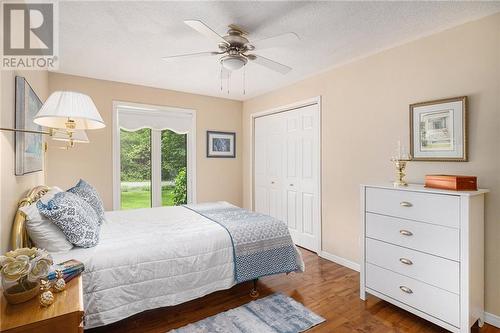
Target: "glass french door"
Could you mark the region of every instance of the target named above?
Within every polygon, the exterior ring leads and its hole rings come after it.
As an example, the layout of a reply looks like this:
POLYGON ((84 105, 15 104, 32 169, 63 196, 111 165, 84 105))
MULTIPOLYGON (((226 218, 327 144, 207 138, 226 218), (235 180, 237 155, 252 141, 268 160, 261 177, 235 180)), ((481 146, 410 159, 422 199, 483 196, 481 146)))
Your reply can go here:
POLYGON ((169 206, 178 205, 187 203, 187 135, 176 133, 170 130, 163 130, 161 133, 161 154, 160 158, 161 168, 160 172, 161 182, 161 206, 169 206))
POLYGON ((120 133, 120 209, 129 209, 179 205, 187 202, 187 135, 174 132, 170 130, 142 129, 131 131, 121 128, 120 133))

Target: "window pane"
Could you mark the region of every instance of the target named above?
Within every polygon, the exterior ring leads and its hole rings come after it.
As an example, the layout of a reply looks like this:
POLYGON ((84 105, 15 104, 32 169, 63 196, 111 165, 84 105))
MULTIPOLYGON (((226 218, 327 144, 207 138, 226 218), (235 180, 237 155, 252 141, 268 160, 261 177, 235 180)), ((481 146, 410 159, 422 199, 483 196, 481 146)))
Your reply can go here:
POLYGON ((120 134, 121 182, 121 209, 147 208, 151 207, 151 129, 143 129, 135 131, 129 131, 121 129, 120 134))
POLYGON ((169 130, 164 130, 161 134, 161 156, 162 200, 162 205, 167 206, 178 205, 187 203, 187 134, 178 134, 169 130))

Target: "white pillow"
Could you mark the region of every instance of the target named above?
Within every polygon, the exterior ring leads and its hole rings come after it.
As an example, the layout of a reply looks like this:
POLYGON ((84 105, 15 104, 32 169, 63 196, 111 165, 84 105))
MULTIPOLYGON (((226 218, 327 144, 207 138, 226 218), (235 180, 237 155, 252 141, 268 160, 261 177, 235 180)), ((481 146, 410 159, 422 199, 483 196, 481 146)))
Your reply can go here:
MULTIPOLYGON (((35 245, 36 247, 45 249, 51 253, 66 252, 72 249, 73 245, 67 240, 61 229, 48 219, 42 216, 39 212, 35 202, 28 206, 22 207, 20 209, 26 216, 26 228, 29 236, 35 245)), ((56 187, 55 187, 50 190, 41 198, 42 202, 47 202, 57 193, 62 192, 62 190, 56 187)))

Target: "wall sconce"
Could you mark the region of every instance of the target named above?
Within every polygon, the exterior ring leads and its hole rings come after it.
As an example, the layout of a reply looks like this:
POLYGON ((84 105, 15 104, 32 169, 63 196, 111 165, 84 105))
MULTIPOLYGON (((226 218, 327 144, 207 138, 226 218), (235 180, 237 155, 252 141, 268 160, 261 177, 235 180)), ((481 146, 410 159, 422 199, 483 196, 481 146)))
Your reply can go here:
POLYGON ((66 146, 58 147, 61 149, 69 149, 74 148, 76 143, 89 143, 89 140, 85 131, 83 130, 75 130, 74 132, 56 131, 53 133, 52 138, 53 140, 58 141, 67 142, 66 146))
POLYGON ((65 149, 73 148, 76 143, 89 143, 88 138, 84 130, 89 129, 98 129, 106 127, 95 105, 89 96, 81 93, 69 91, 57 91, 52 93, 36 115, 33 121, 37 124, 49 128, 49 131, 41 131, 11 128, 0 128, 0 130, 18 132, 42 134, 51 136, 55 140, 64 141, 68 143, 65 149))

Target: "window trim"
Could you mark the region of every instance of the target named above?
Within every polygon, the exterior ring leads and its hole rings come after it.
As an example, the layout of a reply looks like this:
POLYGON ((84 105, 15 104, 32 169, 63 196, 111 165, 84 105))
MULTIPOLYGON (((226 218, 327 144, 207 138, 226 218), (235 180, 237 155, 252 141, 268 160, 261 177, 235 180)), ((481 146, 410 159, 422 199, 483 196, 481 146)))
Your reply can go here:
MULTIPOLYGON (((148 112, 157 116, 159 112, 167 116, 182 113, 187 114, 191 116, 191 126, 187 134, 187 171, 188 175, 187 184, 187 199, 188 203, 196 203, 196 110, 182 108, 136 103, 117 101, 113 101, 113 130, 112 156, 113 160, 113 210, 121 210, 121 197, 120 174, 121 170, 120 151, 120 137, 119 112, 148 112), (129 109, 132 111, 118 110, 121 108, 129 109)), ((161 154, 155 152, 161 151, 161 131, 153 129, 151 129, 151 146, 152 180, 156 177, 161 180, 161 168, 157 168, 161 154)), ((161 206, 161 182, 156 184, 152 181, 151 184, 152 194, 151 201, 152 207, 157 207, 161 206)))

